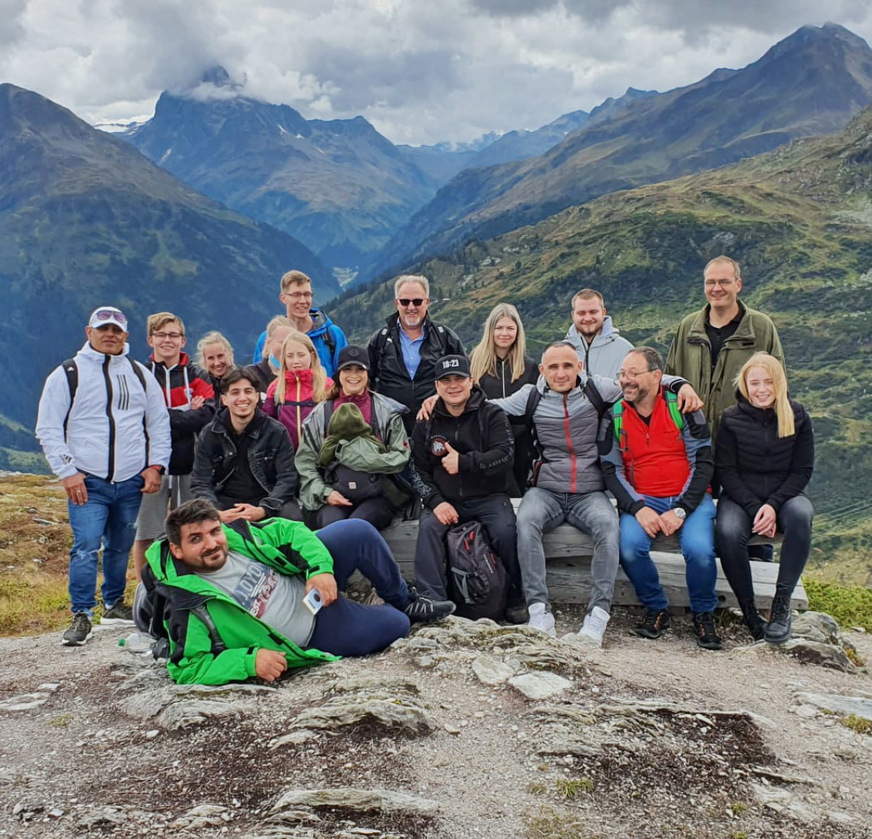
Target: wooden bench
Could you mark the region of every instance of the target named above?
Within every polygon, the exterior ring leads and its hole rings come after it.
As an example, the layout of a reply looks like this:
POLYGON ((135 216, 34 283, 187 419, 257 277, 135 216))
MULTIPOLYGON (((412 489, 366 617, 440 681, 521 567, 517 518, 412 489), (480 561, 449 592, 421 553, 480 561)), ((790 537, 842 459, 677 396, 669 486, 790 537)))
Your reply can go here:
MULTIPOLYGON (((562 524, 544 536, 544 546, 547 563, 547 579, 550 597, 554 603, 585 603, 590 597, 590 563, 593 547, 591 538, 570 525, 562 524)), ((690 607, 686 584, 684 559, 680 554, 679 538, 659 536, 652 544, 652 557, 672 608, 690 607)), ((397 521, 382 533, 391 548, 403 574, 410 579, 414 579, 414 558, 418 527, 418 521, 397 521)), ((757 606, 762 609, 768 609, 775 592, 778 563, 752 562, 751 567, 757 606)), ((639 605, 632 584, 621 568, 616 579, 614 604, 624 606, 639 605)), ((720 608, 739 605, 717 561, 716 591, 720 608)), ((793 591, 792 608, 802 610, 808 609, 808 599, 801 580, 793 591)), ((782 540, 779 534, 773 541, 754 536, 750 544, 777 544, 782 540)), ((513 499, 516 510, 521 499, 513 499)))

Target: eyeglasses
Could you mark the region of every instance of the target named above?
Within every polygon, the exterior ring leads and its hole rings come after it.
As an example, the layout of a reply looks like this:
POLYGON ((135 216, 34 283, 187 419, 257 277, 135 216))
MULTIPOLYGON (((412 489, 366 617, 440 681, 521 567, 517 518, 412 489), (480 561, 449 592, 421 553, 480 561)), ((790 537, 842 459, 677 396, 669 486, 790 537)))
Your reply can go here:
POLYGON ((286 295, 292 299, 312 299, 314 294, 310 291, 308 292, 293 292, 286 295))
POLYGON ((619 377, 624 379, 635 380, 640 376, 652 372, 651 370, 645 370, 641 371, 631 370, 630 371, 620 370, 619 373, 619 377))
POLYGON ((705 287, 710 288, 717 286, 725 288, 729 287, 735 283, 735 279, 728 279, 706 279, 704 283, 705 287))
POLYGON ((118 310, 110 309, 102 309, 97 311, 93 314, 92 318, 99 321, 106 321, 111 319, 125 326, 127 325, 127 319, 125 315, 118 310))
POLYGON ((177 340, 184 337, 183 333, 177 332, 156 332, 151 336, 159 340, 177 340))
POLYGON ((423 304, 425 299, 419 298, 410 299, 406 298, 396 300, 402 307, 408 307, 410 306, 419 307, 423 304))

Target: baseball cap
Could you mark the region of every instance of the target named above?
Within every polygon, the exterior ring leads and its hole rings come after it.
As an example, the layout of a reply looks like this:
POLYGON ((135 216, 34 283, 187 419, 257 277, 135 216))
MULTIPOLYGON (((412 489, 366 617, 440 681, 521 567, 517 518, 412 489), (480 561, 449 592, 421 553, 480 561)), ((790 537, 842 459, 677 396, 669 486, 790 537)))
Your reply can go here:
POLYGON ((97 328, 109 325, 116 325, 124 331, 128 331, 128 322, 126 316, 119 309, 109 306, 101 306, 94 310, 90 317, 88 324, 89 328, 97 328))
POLYGON ((466 377, 470 377, 470 368, 468 360, 464 355, 448 355, 439 359, 436 364, 436 368, 435 379, 438 380, 451 375, 466 377))
POLYGON ((366 350, 356 346, 349 345, 343 348, 340 352, 336 369, 338 371, 350 366, 358 366, 369 372, 370 368, 368 354, 366 350))

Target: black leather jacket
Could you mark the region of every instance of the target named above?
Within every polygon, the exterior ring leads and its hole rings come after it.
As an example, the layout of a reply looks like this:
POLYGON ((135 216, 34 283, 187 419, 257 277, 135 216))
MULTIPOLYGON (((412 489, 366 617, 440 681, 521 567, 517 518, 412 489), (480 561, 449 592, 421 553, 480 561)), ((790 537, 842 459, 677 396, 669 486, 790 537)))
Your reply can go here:
POLYGON ((424 321, 425 337, 420 349, 420 362, 413 381, 410 377, 404 362, 399 332, 399 316, 396 312, 386 320, 387 325, 375 333, 370 339, 367 347, 370 361, 370 380, 372 389, 406 406, 410 411, 402 417, 407 434, 411 434, 417 413, 425 399, 435 393, 435 366, 438 359, 446 355, 465 355, 461 341, 451 329, 433 321, 427 316, 424 321))
MULTIPOLYGON (((245 432, 252 438, 248 452, 248 462, 253 475, 263 489, 264 497, 246 502, 264 508, 268 516, 278 515, 284 503, 294 498, 297 488, 297 476, 294 464, 294 451, 287 432, 282 424, 265 415, 259 407, 245 432)), ((207 499, 218 505, 218 494, 237 466, 237 450, 227 408, 222 408, 214 419, 201 432, 198 439, 192 478, 192 492, 194 496, 207 499)))

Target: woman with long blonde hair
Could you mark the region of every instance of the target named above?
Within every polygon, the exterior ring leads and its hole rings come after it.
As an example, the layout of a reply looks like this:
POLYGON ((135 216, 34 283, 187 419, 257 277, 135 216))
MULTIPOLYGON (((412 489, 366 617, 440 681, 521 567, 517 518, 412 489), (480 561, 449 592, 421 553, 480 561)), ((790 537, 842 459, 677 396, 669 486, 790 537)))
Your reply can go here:
POLYGON ((208 373, 216 396, 220 391, 220 379, 235 366, 233 349, 227 338, 220 331, 210 331, 201 338, 197 345, 197 365, 208 373))
POLYGON ((293 330, 286 335, 280 350, 279 367, 277 377, 268 387, 264 410, 268 415, 279 420, 287 429, 295 451, 298 447, 304 422, 315 406, 326 398, 328 389, 333 386, 333 381, 327 376, 311 338, 304 333, 293 330))
MULTIPOLYGON (((501 303, 493 308, 484 325, 482 338, 470 355, 470 368, 472 381, 481 387, 489 399, 501 398, 511 395, 526 384, 535 384, 539 378, 538 364, 526 355, 526 337, 520 314, 513 304, 501 303)), ((512 424, 515 443, 514 486, 509 494, 516 497, 523 494, 534 457, 534 451, 530 430, 523 424, 512 424)))
POLYGON ((814 438, 811 420, 803 406, 789 398, 785 371, 780 361, 767 353, 758 352, 744 364, 736 380, 737 404, 724 411, 719 428, 716 451, 716 475, 723 489, 718 505, 716 525, 717 542, 725 574, 738 600, 748 627, 754 639, 779 644, 790 639, 791 612, 790 599, 807 561, 810 549, 813 506, 803 491, 811 478, 814 465, 814 438), (757 611, 747 550, 748 539, 755 534, 771 539, 778 531, 784 534, 775 594, 767 623, 757 611))

